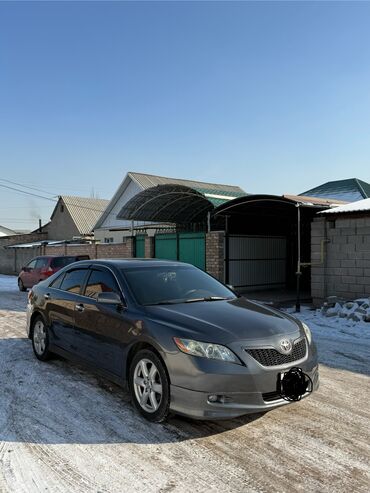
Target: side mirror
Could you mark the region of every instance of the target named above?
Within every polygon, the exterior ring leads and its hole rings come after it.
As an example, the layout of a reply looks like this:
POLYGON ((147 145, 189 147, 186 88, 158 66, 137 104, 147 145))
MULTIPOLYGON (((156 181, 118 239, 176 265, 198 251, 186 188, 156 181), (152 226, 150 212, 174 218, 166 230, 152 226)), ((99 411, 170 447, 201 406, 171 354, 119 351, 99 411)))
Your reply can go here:
POLYGON ((123 306, 123 304, 121 298, 117 293, 113 292, 103 292, 98 294, 97 298, 97 302, 104 304, 111 305, 118 305, 123 306))

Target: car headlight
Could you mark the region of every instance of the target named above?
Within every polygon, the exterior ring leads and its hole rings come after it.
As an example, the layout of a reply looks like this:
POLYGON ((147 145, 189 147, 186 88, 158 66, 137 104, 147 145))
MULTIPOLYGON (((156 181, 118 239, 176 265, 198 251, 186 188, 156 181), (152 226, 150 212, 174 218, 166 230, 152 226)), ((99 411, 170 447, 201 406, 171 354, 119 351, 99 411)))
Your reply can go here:
POLYGON ((174 341, 181 352, 195 356, 225 361, 237 364, 241 364, 241 362, 235 354, 230 350, 226 347, 221 345, 210 343, 201 342, 193 340, 184 339, 180 338, 174 338, 174 341))
POLYGON ((304 331, 309 345, 311 345, 312 340, 312 336, 310 328, 304 323, 302 323, 302 326, 304 331))

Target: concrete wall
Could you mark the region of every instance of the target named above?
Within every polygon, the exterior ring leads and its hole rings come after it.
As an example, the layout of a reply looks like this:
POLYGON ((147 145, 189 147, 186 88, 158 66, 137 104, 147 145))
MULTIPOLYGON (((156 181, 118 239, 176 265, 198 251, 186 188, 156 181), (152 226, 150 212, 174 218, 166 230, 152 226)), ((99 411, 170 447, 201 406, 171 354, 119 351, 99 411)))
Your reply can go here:
POLYGON ((351 217, 346 214, 338 217, 315 218, 311 227, 311 262, 313 263, 311 275, 312 297, 315 305, 319 305, 326 297, 335 295, 348 299, 370 296, 370 217, 351 217), (322 259, 322 250, 324 254, 322 259))
POLYGON ((35 256, 39 255, 40 248, 32 248, 23 249, 18 248, 16 249, 8 249, 4 247, 19 244, 40 241, 47 239, 47 233, 34 233, 32 234, 14 235, 0 238, 0 274, 7 274, 9 275, 18 274, 20 268, 26 264, 35 256))

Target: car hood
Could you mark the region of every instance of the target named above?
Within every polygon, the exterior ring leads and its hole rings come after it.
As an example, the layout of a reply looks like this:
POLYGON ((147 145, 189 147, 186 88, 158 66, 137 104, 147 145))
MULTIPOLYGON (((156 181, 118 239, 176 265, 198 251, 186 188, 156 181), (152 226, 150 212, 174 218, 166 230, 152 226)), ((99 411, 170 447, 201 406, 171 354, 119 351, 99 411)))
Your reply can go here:
POLYGON ((148 317, 154 321, 174 328, 181 332, 181 337, 196 338, 206 341, 225 343, 241 340, 249 340, 264 339, 278 335, 285 335, 300 331, 298 323, 292 318, 274 309, 240 297, 232 300, 223 300, 208 302, 182 303, 174 305, 146 306, 148 317))

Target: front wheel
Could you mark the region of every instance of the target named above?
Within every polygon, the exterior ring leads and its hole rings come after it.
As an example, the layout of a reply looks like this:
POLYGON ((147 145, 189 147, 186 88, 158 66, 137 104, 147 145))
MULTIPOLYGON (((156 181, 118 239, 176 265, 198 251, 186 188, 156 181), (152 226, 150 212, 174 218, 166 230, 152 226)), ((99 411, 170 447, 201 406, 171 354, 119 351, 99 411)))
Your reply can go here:
POLYGON ((159 357, 152 350, 141 350, 134 356, 130 366, 129 377, 129 384, 133 402, 137 410, 148 420, 154 422, 161 422, 165 420, 169 414, 170 396, 169 380, 164 365, 159 357))
POLYGON ((46 325, 41 317, 37 317, 33 323, 32 334, 32 344, 35 355, 39 360, 44 361, 50 359, 51 355, 49 348, 49 341, 48 330, 46 325))
POLYGON ((24 285, 22 280, 19 277, 18 281, 18 285, 19 291, 24 292, 26 291, 26 289, 24 285))

